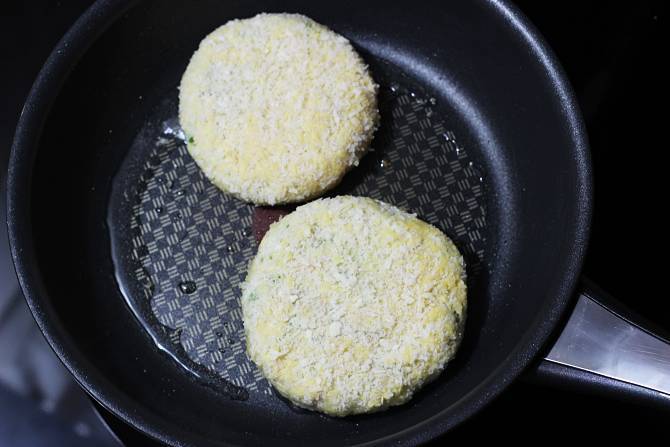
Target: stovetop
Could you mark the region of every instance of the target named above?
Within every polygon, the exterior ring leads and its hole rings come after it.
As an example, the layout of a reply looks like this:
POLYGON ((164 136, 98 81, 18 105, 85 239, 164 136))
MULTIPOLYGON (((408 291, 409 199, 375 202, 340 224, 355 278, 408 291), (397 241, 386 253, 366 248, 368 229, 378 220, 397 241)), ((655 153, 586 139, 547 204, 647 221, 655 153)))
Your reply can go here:
MULTIPOLYGON (((665 220, 660 216, 666 202, 662 196, 666 168, 661 159, 667 147, 663 93, 667 93, 668 68, 667 9, 663 1, 600 2, 596 1, 521 0, 516 2, 542 32, 562 62, 576 92, 587 124, 592 150, 595 181, 595 205, 593 225, 584 274, 647 319, 670 331, 670 301, 660 287, 666 264, 663 260, 665 220)), ((78 388, 43 340, 22 299, 12 271, 4 228, 0 233, 0 446, 150 445, 148 440, 103 411, 103 423, 85 393, 78 388)), ((615 441, 626 435, 638 438, 670 439, 666 424, 668 412, 606 398, 547 387, 521 380, 481 413, 449 434, 446 440, 501 440, 572 441, 590 438, 615 441)), ((91 2, 87 0, 53 1, 46 0, 30 1, 11 0, 3 5, 0 26, 0 42, 4 63, 0 75, 0 179, 0 218, 4 221, 6 163, 14 127, 29 87, 50 50, 70 25, 91 2)))

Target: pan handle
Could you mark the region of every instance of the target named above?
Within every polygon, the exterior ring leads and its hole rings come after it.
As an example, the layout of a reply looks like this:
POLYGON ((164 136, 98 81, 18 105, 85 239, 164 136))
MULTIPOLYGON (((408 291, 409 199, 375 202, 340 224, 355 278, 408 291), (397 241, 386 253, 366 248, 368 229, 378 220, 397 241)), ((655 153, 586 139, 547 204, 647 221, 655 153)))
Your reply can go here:
POLYGON ((574 388, 580 391, 598 392, 615 397, 663 406, 670 409, 670 342, 660 334, 661 330, 651 329, 653 325, 641 320, 585 278, 580 286, 576 305, 561 334, 545 356, 527 378, 536 381, 574 388))

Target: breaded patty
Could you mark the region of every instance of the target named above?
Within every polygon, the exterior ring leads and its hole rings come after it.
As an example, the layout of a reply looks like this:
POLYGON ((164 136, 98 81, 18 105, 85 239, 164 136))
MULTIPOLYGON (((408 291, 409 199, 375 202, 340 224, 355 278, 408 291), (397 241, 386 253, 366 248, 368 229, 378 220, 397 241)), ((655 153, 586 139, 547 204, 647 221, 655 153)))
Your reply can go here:
POLYGON ((299 406, 338 416, 376 411, 406 402, 418 388, 437 376, 454 355, 461 340, 466 312, 465 262, 454 244, 438 229, 390 205, 369 198, 341 196, 318 200, 302 206, 272 225, 260 244, 243 286, 242 303, 248 354, 278 391, 299 406))
POLYGON ((304 16, 295 14, 260 14, 250 19, 229 21, 206 37, 192 57, 181 81, 179 99, 179 119, 187 138, 189 152, 208 178, 222 190, 254 204, 267 205, 303 201, 317 196, 336 185, 350 168, 356 165, 367 149, 379 120, 376 95, 378 88, 361 58, 345 38, 304 16))

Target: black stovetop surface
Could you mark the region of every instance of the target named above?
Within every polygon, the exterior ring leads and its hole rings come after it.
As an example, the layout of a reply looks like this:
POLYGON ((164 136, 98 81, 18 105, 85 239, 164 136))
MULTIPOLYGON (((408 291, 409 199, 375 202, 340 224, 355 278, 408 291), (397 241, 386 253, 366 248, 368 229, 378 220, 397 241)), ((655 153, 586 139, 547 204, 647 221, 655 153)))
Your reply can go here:
MULTIPOLYGON (((637 1, 615 2, 596 1, 522 0, 516 2, 538 27, 558 55, 574 87, 586 121, 592 149, 595 183, 595 205, 592 235, 583 273, 639 314, 670 331, 670 300, 660 286, 664 278, 665 220, 661 215, 668 200, 663 195, 667 143, 665 102, 670 74, 665 61, 670 54, 667 36, 667 7, 664 1, 637 1)), ((76 386, 44 342, 20 296, 7 251, 6 232, 0 229, 0 446, 119 445, 96 414, 84 393, 76 386)), ((601 441, 618 441, 625 437, 670 439, 666 425, 669 413, 607 398, 550 388, 521 380, 481 413, 452 432, 446 440, 489 440, 582 441, 586 438, 601 441)), ((31 1, 11 0, 3 4, 0 22, 0 45, 4 62, 0 74, 0 218, 5 219, 4 179, 11 138, 27 92, 47 54, 70 25, 91 2, 87 0, 54 1, 46 0, 31 1)), ((117 435, 128 445, 147 445, 147 441, 122 424, 113 422, 117 435)))

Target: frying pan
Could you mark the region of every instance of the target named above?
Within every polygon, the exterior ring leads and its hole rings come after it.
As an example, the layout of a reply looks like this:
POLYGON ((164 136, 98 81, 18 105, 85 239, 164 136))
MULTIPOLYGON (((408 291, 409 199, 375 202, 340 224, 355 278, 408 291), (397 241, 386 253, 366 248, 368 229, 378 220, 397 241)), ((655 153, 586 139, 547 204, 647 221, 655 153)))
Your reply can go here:
POLYGON ((394 2, 219 1, 98 1, 67 33, 45 64, 23 109, 12 150, 8 183, 8 227, 17 274, 30 307, 47 340, 84 389, 103 406, 139 430, 169 445, 419 444, 440 435, 477 412, 526 370, 538 379, 589 387, 662 405, 670 403, 670 349, 665 341, 633 322, 623 309, 578 276, 588 237, 592 200, 591 171, 585 130, 571 90, 555 57, 530 23, 512 5, 502 1, 394 2), (445 231, 458 245, 468 261, 469 312, 463 346, 443 374, 405 405, 375 414, 333 419, 295 408, 276 395, 245 356, 237 288, 257 245, 253 234, 269 210, 257 210, 218 191, 203 177, 186 152, 176 120, 176 87, 191 54, 206 34, 229 19, 249 17, 261 12, 302 12, 349 38, 369 65, 381 88, 380 109, 383 119, 371 151, 331 194, 371 195, 409 210, 445 231))

